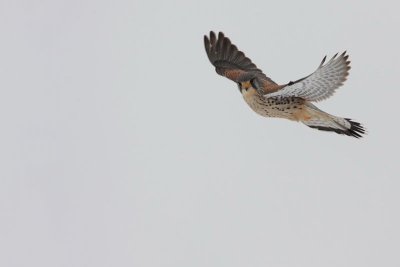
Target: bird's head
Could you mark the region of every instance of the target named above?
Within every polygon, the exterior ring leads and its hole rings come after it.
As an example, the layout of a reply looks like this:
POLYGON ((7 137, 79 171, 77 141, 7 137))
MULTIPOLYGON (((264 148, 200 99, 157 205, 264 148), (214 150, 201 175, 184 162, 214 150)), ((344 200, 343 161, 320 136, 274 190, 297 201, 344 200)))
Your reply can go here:
POLYGON ((257 91, 258 89, 258 82, 256 77, 253 77, 249 79, 240 80, 238 81, 238 85, 240 92, 247 91, 253 89, 257 91))

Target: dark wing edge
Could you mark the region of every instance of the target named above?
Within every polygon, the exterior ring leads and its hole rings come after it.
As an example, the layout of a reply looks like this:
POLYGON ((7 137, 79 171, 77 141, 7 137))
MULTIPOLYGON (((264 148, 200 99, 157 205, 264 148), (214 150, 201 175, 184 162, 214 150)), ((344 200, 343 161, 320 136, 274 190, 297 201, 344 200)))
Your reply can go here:
POLYGON ((224 36, 225 35, 221 32, 218 33, 218 39, 213 31, 210 32, 210 39, 206 36, 204 36, 204 40, 205 48, 210 62, 216 67, 218 74, 225 75, 217 70, 227 69, 240 70, 246 72, 261 72, 251 60, 245 56, 243 52, 238 50, 238 49, 235 45, 231 43, 230 39, 224 36))
POLYGON ((206 34, 204 37, 204 43, 206 52, 208 57, 210 61, 215 67, 217 73, 230 79, 236 82, 238 81, 238 77, 243 74, 252 73, 260 79, 262 83, 271 83, 275 84, 272 80, 265 75, 247 56, 241 51, 220 31, 217 38, 216 34, 211 30, 209 38, 206 34))

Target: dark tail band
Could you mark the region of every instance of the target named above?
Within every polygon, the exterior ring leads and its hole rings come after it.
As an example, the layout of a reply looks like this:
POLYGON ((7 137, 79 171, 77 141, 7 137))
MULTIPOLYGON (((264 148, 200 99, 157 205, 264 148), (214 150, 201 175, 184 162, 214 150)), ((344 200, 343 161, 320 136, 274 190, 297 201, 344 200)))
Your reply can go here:
POLYGON ((345 120, 349 122, 351 126, 349 129, 344 129, 346 130, 335 128, 325 127, 321 126, 307 125, 311 128, 313 128, 324 131, 329 131, 349 136, 352 136, 356 138, 361 138, 365 133, 365 129, 360 123, 350 120, 352 119, 345 118, 345 120))

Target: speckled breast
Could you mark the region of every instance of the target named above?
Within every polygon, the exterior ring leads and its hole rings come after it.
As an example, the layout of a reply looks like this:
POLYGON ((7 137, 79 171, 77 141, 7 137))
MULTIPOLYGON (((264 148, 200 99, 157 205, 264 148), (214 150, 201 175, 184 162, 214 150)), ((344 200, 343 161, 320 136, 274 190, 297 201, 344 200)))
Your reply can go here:
POLYGON ((243 95, 244 99, 249 106, 257 113, 263 116, 268 117, 276 117, 285 118, 293 120, 297 120, 295 114, 303 109, 304 100, 300 98, 293 97, 287 98, 273 97, 275 98, 266 98, 257 93, 247 93, 249 94, 244 93, 243 95))

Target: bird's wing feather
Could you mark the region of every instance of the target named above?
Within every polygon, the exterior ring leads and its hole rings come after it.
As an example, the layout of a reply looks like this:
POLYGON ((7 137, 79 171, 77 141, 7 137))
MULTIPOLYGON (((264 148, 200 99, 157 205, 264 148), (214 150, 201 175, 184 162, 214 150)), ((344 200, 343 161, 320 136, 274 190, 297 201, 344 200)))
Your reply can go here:
POLYGON ((204 35, 204 43, 206 52, 210 61, 215 67, 217 73, 233 81, 238 82, 239 77, 249 74, 254 75, 258 80, 261 88, 264 94, 269 92, 276 91, 279 86, 262 72, 248 57, 233 44, 231 42, 222 32, 219 32, 218 37, 216 35, 212 30, 209 37, 204 35))
POLYGON ((341 86, 347 78, 350 68, 350 61, 348 60, 348 56, 345 52, 338 56, 336 55, 324 65, 326 58, 325 56, 320 65, 315 72, 308 76, 294 82, 290 82, 282 87, 283 88, 275 92, 265 94, 265 97, 300 97, 309 101, 320 101, 328 98, 334 94, 335 90, 341 86))

